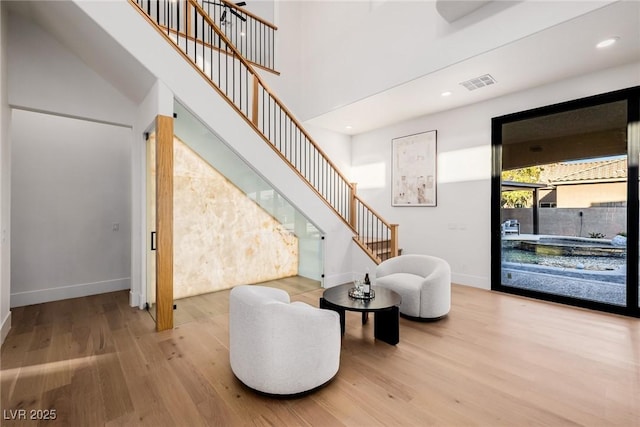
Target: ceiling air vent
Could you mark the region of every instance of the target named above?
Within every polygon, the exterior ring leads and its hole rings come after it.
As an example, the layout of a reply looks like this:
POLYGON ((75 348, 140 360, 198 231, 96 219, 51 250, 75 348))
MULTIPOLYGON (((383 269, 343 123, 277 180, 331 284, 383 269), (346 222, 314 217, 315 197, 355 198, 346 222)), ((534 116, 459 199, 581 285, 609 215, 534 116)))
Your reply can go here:
POLYGON ((487 74, 459 83, 470 91, 472 91, 482 87, 491 85, 496 83, 496 81, 490 74, 487 74))

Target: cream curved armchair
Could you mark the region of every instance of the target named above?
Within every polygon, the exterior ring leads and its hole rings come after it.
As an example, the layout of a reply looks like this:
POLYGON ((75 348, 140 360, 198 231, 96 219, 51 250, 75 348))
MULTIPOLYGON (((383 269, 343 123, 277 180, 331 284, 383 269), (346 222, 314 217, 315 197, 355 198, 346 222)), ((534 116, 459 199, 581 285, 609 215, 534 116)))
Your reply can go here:
POLYGON ((302 302, 291 302, 287 292, 279 289, 254 285, 244 285, 233 288, 230 294, 229 343, 231 369, 236 377, 247 386, 259 392, 271 395, 294 395, 309 392, 329 382, 338 372, 340 359, 341 335, 339 316, 336 312, 317 308, 302 302))
POLYGON ((440 319, 449 313, 451 304, 451 272, 449 264, 443 259, 428 255, 409 254, 387 259, 377 266, 375 274, 375 285, 394 290, 402 296, 402 302, 399 308, 401 314, 412 319, 427 321, 440 319))

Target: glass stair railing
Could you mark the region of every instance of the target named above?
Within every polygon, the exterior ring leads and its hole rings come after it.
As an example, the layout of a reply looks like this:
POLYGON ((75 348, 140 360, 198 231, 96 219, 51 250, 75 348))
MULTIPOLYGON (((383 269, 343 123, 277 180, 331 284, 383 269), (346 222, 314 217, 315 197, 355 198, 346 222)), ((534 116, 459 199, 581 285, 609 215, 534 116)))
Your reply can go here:
MULTIPOLYGON (((298 246, 298 274, 305 277, 322 282, 323 266, 323 234, 320 229, 294 206, 281 194, 221 140, 196 117, 179 102, 175 102, 174 109, 176 117, 174 121, 174 132, 175 136, 203 159, 212 167, 281 224, 283 229, 291 233, 297 238, 298 246)), ((211 230, 212 234, 218 230, 211 230)))

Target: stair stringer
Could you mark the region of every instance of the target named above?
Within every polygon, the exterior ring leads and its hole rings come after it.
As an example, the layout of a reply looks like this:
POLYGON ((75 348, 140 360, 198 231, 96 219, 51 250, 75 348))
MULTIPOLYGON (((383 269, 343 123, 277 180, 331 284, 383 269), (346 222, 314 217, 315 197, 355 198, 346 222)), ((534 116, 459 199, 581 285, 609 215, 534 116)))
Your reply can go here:
POLYGON ((74 0, 76 5, 144 66, 173 93, 176 98, 236 152, 274 187, 321 229, 325 236, 324 247, 324 285, 328 287, 352 280, 351 265, 351 254, 354 247, 353 232, 300 176, 280 157, 227 101, 215 91, 209 82, 196 72, 192 65, 145 20, 139 12, 127 2, 90 2, 74 0))

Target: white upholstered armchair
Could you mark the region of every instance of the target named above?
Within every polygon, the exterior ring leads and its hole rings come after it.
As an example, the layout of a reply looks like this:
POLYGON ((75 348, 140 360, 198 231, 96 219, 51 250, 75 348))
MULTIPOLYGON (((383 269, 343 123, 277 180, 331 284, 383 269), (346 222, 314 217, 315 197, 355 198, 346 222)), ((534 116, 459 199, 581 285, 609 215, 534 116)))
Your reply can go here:
POLYGON ((302 302, 291 302, 287 292, 279 289, 254 285, 244 285, 233 288, 230 294, 230 319, 229 330, 230 362, 233 373, 240 381, 249 387, 260 392, 273 395, 293 395, 308 392, 330 381, 338 371, 340 359, 341 335, 339 316, 337 312, 316 308, 302 302))
POLYGON ((449 264, 445 260, 433 256, 413 254, 409 254, 387 259, 377 266, 374 284, 383 287, 394 290, 402 296, 402 302, 399 308, 402 315, 417 320, 436 320, 448 314, 451 304, 451 272, 449 264))

